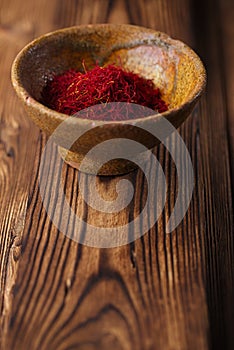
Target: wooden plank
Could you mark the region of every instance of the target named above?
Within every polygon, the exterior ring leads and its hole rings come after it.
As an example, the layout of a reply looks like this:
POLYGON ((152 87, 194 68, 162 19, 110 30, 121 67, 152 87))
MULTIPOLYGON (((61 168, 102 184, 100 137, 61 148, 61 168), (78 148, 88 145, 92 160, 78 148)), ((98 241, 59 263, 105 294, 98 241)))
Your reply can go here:
POLYGON ((223 74, 225 78, 226 107, 228 121, 228 125, 227 129, 228 133, 228 138, 230 150, 230 160, 232 173, 231 180, 232 178, 233 193, 234 189, 234 151, 234 98, 233 100, 234 92, 234 82, 232 77, 234 76, 234 69, 233 65, 234 57, 234 41, 233 43, 234 31, 233 21, 234 15, 234 6, 231 0, 225 1, 219 1, 220 14, 221 20, 220 27, 222 38, 220 45, 221 53, 220 53, 223 58, 222 62, 223 74))
POLYGON ((10 71, 12 62, 16 55, 23 46, 37 36, 52 29, 51 26, 51 16, 53 12, 50 5, 46 4, 48 12, 44 13, 45 6, 45 2, 41 1, 36 7, 33 2, 25 1, 23 4, 18 1, 1 1, 0 23, 1 67, 1 73, 0 88, 1 92, 0 111, 0 157, 1 161, 0 172, 0 192, 1 196, 0 217, 0 225, 1 229, 0 242, 0 311, 1 315, 0 340, 1 340, 2 329, 6 329, 8 322, 8 318, 11 306, 12 290, 17 275, 18 259, 20 255, 21 239, 25 222, 25 218, 28 199, 29 184, 33 168, 34 156, 40 136, 40 132, 30 121, 25 115, 25 112, 20 105, 16 96, 11 86, 10 78, 10 71))
POLYGON ((231 189, 228 141, 228 118, 226 110, 225 72, 223 68, 223 41, 220 19, 220 8, 217 1, 195 1, 193 9, 196 39, 196 45, 199 49, 207 68, 208 80, 206 97, 203 101, 200 122, 200 139, 202 150, 202 168, 204 183, 204 200, 206 233, 205 238, 206 251, 207 297, 209 312, 209 318, 212 334, 212 348, 217 349, 223 348, 232 349, 234 345, 233 332, 234 316, 233 312, 234 308, 233 298, 234 292, 234 278, 233 273, 234 253, 231 196, 231 189))
MULTIPOLYGON (((84 23, 112 21, 120 22, 127 19, 133 23, 154 27, 197 46, 210 65, 209 71, 212 81, 206 98, 180 130, 192 157, 196 177, 194 195, 188 212, 182 224, 170 235, 165 234, 165 226, 175 199, 176 173, 170 157, 162 146, 155 151, 164 169, 170 191, 164 213, 153 228, 143 237, 130 245, 108 250, 91 248, 79 245, 62 235, 51 222, 42 205, 37 182, 39 164, 42 147, 46 141, 24 116, 16 113, 18 105, 13 94, 9 95, 9 85, 4 85, 7 102, 4 106, 3 118, 8 121, 9 110, 13 121, 19 122, 20 130, 17 136, 13 133, 13 150, 18 155, 8 160, 6 148, 2 148, 2 155, 8 170, 10 160, 18 173, 7 178, 5 168, 1 165, 1 191, 5 205, 1 208, 3 215, 1 254, 2 280, 3 344, 4 350, 13 349, 176 349, 208 349, 210 344, 218 348, 221 343, 231 347, 230 329, 227 324, 232 319, 228 309, 233 304, 231 265, 233 261, 230 198, 228 191, 230 183, 227 142, 223 136, 226 132, 221 77, 212 73, 219 70, 219 57, 213 63, 214 43, 208 43, 213 34, 212 17, 204 29, 204 43, 198 41, 200 34, 191 25, 191 14, 188 1, 138 1, 132 2, 84 1, 50 2, 45 15, 43 2, 29 5, 28 1, 14 7, 7 2, 2 7, 3 16, 9 28, 20 18, 34 24, 33 35, 62 26, 84 23), (205 57, 205 44, 210 48, 210 54, 205 57), (213 124, 213 115, 218 111, 217 122, 213 124), (30 169, 24 167, 27 160, 31 165, 30 169), (224 293, 227 289, 227 300, 224 293)), ((102 222, 107 218, 92 212, 83 202, 77 186, 78 175, 84 183, 88 177, 70 168, 63 166, 55 149, 51 162, 55 184, 59 185, 58 180, 61 173, 68 200, 77 214, 86 218, 89 223, 102 222)), ((146 183, 140 171, 123 177, 132 181, 135 188, 134 200, 128 208, 119 214, 108 216, 108 226, 123 223, 135 217, 141 210, 147 191, 146 183)), ((116 179, 97 179, 100 192, 112 199, 115 194, 116 179)), ((13 57, 18 48, 13 30, 10 53, 13 57)), ((157 174, 151 169, 151 186, 157 187, 157 174)), ((9 67, 11 59, 7 56, 2 67, 9 67)), ((1 140, 10 131, 8 126, 1 134, 1 140)), ((194 11, 197 22, 199 4, 194 11)), ((30 38, 20 35, 25 41, 30 38)), ((7 41, 3 34, 2 42, 7 41)), ((3 78, 1 83, 6 84, 3 78)))

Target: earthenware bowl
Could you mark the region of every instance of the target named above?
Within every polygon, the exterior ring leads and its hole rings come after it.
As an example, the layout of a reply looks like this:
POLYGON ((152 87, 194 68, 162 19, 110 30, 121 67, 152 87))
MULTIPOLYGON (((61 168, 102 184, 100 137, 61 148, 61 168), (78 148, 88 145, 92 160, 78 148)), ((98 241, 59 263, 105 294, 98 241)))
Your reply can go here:
MULTIPOLYGON (((142 76, 153 80, 156 86, 160 88, 163 99, 169 104, 169 110, 160 115, 155 113, 147 117, 134 119, 134 125, 129 126, 127 121, 107 122, 71 117, 68 122, 66 127, 56 140, 61 155, 67 163, 79 169, 79 165, 85 154, 96 145, 101 142, 115 138, 126 137, 139 142, 150 148, 154 147, 159 141, 141 129, 154 127, 160 117, 164 117, 176 128, 180 126, 191 112, 203 92, 206 81, 206 74, 203 64, 195 52, 182 42, 173 39, 161 32, 137 26, 110 24, 99 24, 97 25, 87 25, 67 28, 43 35, 26 46, 15 58, 12 68, 12 82, 17 94, 24 105, 28 114, 37 125, 50 136, 60 124, 69 118, 68 116, 48 108, 40 102, 42 89, 50 78, 71 68, 83 70, 82 63, 84 59, 87 68, 94 66, 97 62, 101 65, 110 63, 121 64, 124 69, 130 70, 142 76), (70 132, 75 129, 79 130, 83 135, 73 143, 72 147, 68 150, 67 141, 70 136, 70 132), (87 133, 83 132, 90 129, 87 133)), ((99 172, 100 175, 112 175, 126 173, 134 168, 135 164, 128 160, 120 159, 114 159, 102 166, 99 172)), ((81 170, 90 173, 95 173, 97 159, 92 156, 81 170)), ((136 154, 132 154, 133 162, 136 154)))

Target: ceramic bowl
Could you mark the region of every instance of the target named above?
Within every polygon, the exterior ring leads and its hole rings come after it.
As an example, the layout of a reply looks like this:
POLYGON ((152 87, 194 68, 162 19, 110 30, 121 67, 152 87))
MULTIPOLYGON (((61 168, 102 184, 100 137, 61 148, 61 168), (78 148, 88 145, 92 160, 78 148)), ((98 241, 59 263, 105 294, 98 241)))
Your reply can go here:
MULTIPOLYGON (((125 137, 139 142, 152 149, 159 141, 145 132, 145 128, 154 127, 160 117, 164 117, 176 128, 180 126, 189 115, 203 92, 206 81, 206 74, 203 64, 195 52, 182 42, 173 39, 164 33, 138 26, 110 24, 98 24, 72 27, 59 30, 44 35, 35 40, 22 49, 15 59, 12 68, 12 82, 17 94, 24 105, 27 113, 37 126, 50 136, 62 122, 69 119, 67 126, 56 140, 58 144, 60 153, 67 163, 79 169, 79 165, 87 152, 99 143, 109 139, 125 137), (155 113, 147 117, 134 119, 134 125, 129 126, 127 121, 107 122, 71 117, 48 108, 40 102, 42 89, 50 78, 71 68, 83 70, 82 63, 84 59, 87 68, 94 66, 97 62, 101 65, 121 62, 122 67, 152 80, 161 91, 163 99, 168 103, 169 110, 159 115, 155 113), (75 129, 84 134, 73 143, 71 148, 67 151, 67 141, 70 136, 70 132, 75 129)), ((103 175, 113 175, 127 173, 137 166, 131 161, 122 159, 113 159, 101 167, 98 174, 103 175)), ((88 173, 96 173, 97 158, 92 156, 81 170, 88 173)), ((133 161, 136 154, 132 154, 133 161)))

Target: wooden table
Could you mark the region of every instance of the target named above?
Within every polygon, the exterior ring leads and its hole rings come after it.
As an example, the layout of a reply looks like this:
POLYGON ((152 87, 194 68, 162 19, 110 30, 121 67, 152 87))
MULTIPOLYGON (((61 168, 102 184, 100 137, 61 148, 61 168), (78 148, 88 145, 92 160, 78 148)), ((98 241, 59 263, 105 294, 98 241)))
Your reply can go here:
MULTIPOLYGON (((234 78, 234 57, 233 22, 234 8, 231 0, 147 0, 123 1, 119 0, 35 1, 1 0, 0 9, 1 22, 0 33, 1 54, 0 149, 0 192, 1 196, 0 217, 0 282, 1 342, 3 350, 64 350, 72 349, 93 350, 142 349, 146 350, 185 349, 234 349, 233 329, 234 325, 233 258, 232 202, 234 134, 234 78), (207 92, 193 113, 179 130, 190 152, 195 172, 195 188, 189 209, 181 224, 170 234, 165 234, 165 226, 175 199, 176 171, 168 152, 161 146, 155 151, 163 167, 169 188, 165 209, 154 227, 140 239, 128 245, 112 249, 100 249, 79 245, 66 237, 56 229, 44 210, 38 187, 38 172, 41 154, 46 141, 45 135, 27 118, 11 86, 10 79, 10 69, 13 58, 22 47, 35 37, 58 28, 79 24, 104 22, 137 24, 160 30, 182 40, 195 49, 204 61, 208 74, 207 92)), ((77 186, 78 176, 86 182, 86 176, 67 166, 62 166, 56 150, 50 161, 55 174, 61 170, 68 200, 86 220, 95 222, 96 217, 82 201, 77 186)), ((140 171, 124 176, 133 181, 135 188, 135 199, 130 207, 120 213, 108 218, 108 225, 114 225, 131 219, 139 212, 148 188, 140 171)), ((99 190, 108 198, 115 196, 116 178, 97 179, 99 190)))

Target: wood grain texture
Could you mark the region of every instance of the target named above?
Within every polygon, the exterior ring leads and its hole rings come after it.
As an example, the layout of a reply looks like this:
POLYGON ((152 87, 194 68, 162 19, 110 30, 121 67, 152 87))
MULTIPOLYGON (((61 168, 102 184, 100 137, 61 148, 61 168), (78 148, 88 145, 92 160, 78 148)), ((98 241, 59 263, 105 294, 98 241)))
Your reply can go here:
MULTIPOLYGON (((234 68, 232 63, 234 59, 234 44, 233 40, 234 34, 233 18, 234 14, 234 7, 232 1, 228 0, 224 2, 219 0, 220 18, 221 23, 220 28, 222 60, 223 65, 222 67, 225 80, 226 106, 226 110, 228 121, 228 129, 227 127, 228 134, 228 138, 230 150, 230 159, 232 174, 232 180, 234 177, 234 120, 234 98, 233 100, 234 92, 234 82, 232 78, 234 75, 234 68)), ((234 187, 234 180, 232 184, 234 187)))
POLYGON ((233 237, 232 218, 226 215, 227 212, 232 213, 231 198, 231 185, 228 162, 230 158, 228 146, 230 144, 228 122, 226 93, 225 84, 225 71, 223 63, 223 43, 222 34, 220 29, 221 25, 220 7, 217 1, 206 1, 205 7, 202 1, 194 3, 193 11, 194 17, 194 23, 196 23, 196 44, 199 49, 207 67, 208 80, 206 100, 203 100, 202 107, 206 112, 201 120, 201 126, 207 131, 203 138, 201 137, 201 145, 204 149, 203 158, 203 169, 204 175, 206 196, 205 200, 206 222, 207 227, 206 232, 207 246, 212 246, 213 248, 207 252, 207 275, 209 279, 209 283, 207 286, 207 299, 208 303, 210 324, 213 331, 213 347, 217 347, 232 348, 234 339, 232 334, 234 318, 233 293, 234 289, 233 266, 233 237), (224 186, 224 180, 220 181, 221 177, 221 172, 226 180, 224 186), (212 211, 209 204, 210 199, 213 202, 212 211))
MULTIPOLYGON (((233 232, 231 208, 231 194, 229 142, 232 104, 230 91, 225 92, 225 86, 232 83, 227 73, 222 68, 221 45, 225 45, 225 63, 230 65, 231 52, 222 36, 231 30, 228 24, 224 24, 224 15, 219 17, 220 7, 217 1, 195 1, 181 0, 93 1, 23 1, 1 1, 1 25, 0 30, 1 56, 1 74, 6 79, 1 79, 0 180, 1 205, 0 210, 0 279, 1 345, 3 350, 62 350, 75 349, 88 350, 131 349, 138 350, 179 349, 232 349, 234 345, 232 336, 234 303, 233 282, 233 232), (11 63, 18 50, 34 37, 54 29, 76 24, 109 22, 141 24, 167 32, 193 46, 206 62, 209 80, 206 96, 180 130, 193 160, 195 176, 195 188, 189 210, 180 226, 171 234, 165 234, 165 226, 174 205, 177 190, 176 169, 168 152, 161 146, 154 151, 164 170, 168 186, 168 194, 165 208, 156 225, 140 239, 126 246, 112 249, 98 249, 79 245, 66 237, 54 226, 43 207, 38 186, 38 173, 41 155, 46 139, 24 114, 10 86, 9 73, 11 63)), ((147 195, 147 182, 140 171, 118 178, 98 178, 97 183, 100 193, 109 200, 116 197, 115 187, 118 180, 124 178, 132 181, 135 191, 133 200, 127 208, 119 213, 105 216, 90 209, 83 200, 79 191, 78 179, 87 184, 87 176, 62 164, 55 147, 51 159, 47 159, 53 172, 53 184, 60 187, 59 179, 61 175, 67 200, 77 214, 89 223, 112 226, 126 223, 136 217, 142 209, 147 195)), ((151 177, 149 186, 156 190, 158 183, 157 172, 151 167, 151 177)), ((155 216, 155 207, 148 214, 155 216)), ((135 230, 142 230, 142 222, 135 230)), ((223 15, 228 10, 222 6, 223 15)), ((80 229, 85 233, 85 226, 80 229)))

